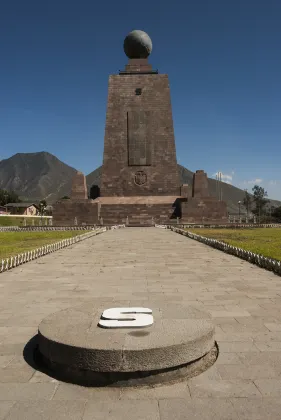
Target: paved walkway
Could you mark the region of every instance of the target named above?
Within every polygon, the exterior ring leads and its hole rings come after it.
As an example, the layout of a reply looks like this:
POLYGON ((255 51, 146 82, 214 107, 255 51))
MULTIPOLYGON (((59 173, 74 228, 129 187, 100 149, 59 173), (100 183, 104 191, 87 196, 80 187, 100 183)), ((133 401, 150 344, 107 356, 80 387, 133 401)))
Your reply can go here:
POLYGON ((131 418, 135 420, 236 419, 251 420, 281 419, 281 278, 244 261, 172 232, 154 228, 128 228, 115 231, 110 231, 0 275, 0 419, 19 420, 67 420, 117 419, 131 418), (150 302, 158 302, 162 305, 186 303, 209 312, 216 325, 216 336, 220 350, 219 358, 213 367, 201 375, 186 382, 149 389, 133 389, 85 388, 59 382, 33 369, 24 359, 22 354, 24 346, 36 333, 41 319, 52 312, 88 301, 104 302, 104 307, 110 307, 114 300, 140 305, 150 302))

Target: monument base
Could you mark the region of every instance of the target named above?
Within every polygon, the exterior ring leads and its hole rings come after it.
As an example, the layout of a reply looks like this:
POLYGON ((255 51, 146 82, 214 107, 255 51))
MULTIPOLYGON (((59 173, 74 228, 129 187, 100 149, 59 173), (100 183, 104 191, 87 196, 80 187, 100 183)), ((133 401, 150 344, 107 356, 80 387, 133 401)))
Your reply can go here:
MULTIPOLYGON (((209 367, 215 362, 218 353, 214 338, 214 327, 207 314, 191 306, 171 305, 161 308, 151 306, 154 321, 152 325, 142 328, 99 328, 98 323, 105 308, 96 308, 90 303, 79 307, 67 309, 50 315, 41 322, 38 331, 38 343, 37 360, 42 363, 51 376, 70 382, 94 386, 129 386, 154 384, 173 381, 198 375, 209 367)), ((114 306, 121 306, 114 302, 114 306)))
POLYGON ((218 347, 216 342, 212 349, 204 356, 194 361, 181 366, 159 370, 131 372, 104 372, 90 371, 82 369, 71 369, 65 365, 56 363, 51 361, 42 355, 37 348, 34 358, 36 363, 42 372, 58 380, 70 383, 74 383, 81 386, 96 387, 102 387, 106 386, 111 387, 143 387, 170 384, 186 380, 199 375, 211 367, 216 361, 218 357, 218 347))
POLYGON ((125 224, 128 226, 154 226, 154 224, 173 224, 179 219, 180 223, 195 223, 224 224, 228 223, 228 216, 226 203, 218 200, 212 197, 203 198, 167 196, 141 196, 139 197, 100 197, 95 200, 88 199, 74 200, 71 199, 58 201, 53 208, 53 225, 57 226, 106 225, 125 224))

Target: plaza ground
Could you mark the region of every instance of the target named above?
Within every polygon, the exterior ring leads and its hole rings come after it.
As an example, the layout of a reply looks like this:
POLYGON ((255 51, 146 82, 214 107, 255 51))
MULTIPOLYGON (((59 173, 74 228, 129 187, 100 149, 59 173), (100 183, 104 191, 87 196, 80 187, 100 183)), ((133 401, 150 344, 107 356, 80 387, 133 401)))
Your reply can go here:
POLYGON ((242 260, 170 231, 153 228, 126 228, 104 233, 4 273, 0 274, 0 419, 11 420, 67 419, 71 420, 110 419, 119 420, 131 417, 135 420, 185 420, 189 419, 212 420, 250 420, 281 419, 281 279, 274 274, 242 260), (180 383, 152 388, 86 388, 60 382, 36 370, 28 360, 30 356, 23 351, 30 339, 36 335, 39 322, 49 314, 64 308, 89 302, 103 304, 106 309, 120 299, 127 306, 148 306, 154 302, 161 307, 169 305, 186 304, 208 312, 216 326, 216 337, 220 352, 217 362, 209 370, 197 377, 180 383))

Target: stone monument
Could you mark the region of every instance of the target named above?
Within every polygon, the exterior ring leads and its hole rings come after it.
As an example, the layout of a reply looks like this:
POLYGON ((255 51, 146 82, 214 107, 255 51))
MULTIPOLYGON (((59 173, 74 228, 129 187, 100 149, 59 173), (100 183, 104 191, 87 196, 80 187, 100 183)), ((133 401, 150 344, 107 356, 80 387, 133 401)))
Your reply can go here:
POLYGON ((135 30, 128 34, 124 42, 124 51, 128 58, 128 62, 124 69, 109 77, 103 160, 99 197, 87 200, 87 190, 85 176, 79 171, 73 179, 71 199, 58 202, 54 207, 53 218, 55 225, 71 225, 76 216, 80 223, 97 224, 102 220, 104 225, 114 225, 120 223, 133 226, 145 225, 150 227, 152 218, 156 223, 176 223, 180 218, 182 223, 187 222, 202 223, 203 219, 209 223, 226 222, 227 218, 226 204, 210 196, 207 176, 203 170, 195 172, 192 189, 187 185, 180 185, 176 153, 169 82, 167 74, 159 74, 158 70, 154 70, 147 59, 152 51, 152 41, 144 31, 135 30))
POLYGON ((176 156, 169 82, 167 75, 160 74, 148 63, 148 57, 152 50, 152 43, 148 35, 142 31, 133 31, 124 40, 124 50, 129 60, 124 70, 120 71, 118 75, 110 75, 109 82, 104 147, 104 152, 99 203, 102 216, 105 224, 112 224, 124 222, 129 218, 129 224, 151 224, 152 216, 157 221, 165 221, 173 217, 175 202, 180 196, 180 187, 176 156))
POLYGON ((152 44, 149 36, 141 31, 134 31, 125 38, 124 49, 129 58, 129 62, 124 71, 120 71, 118 75, 109 76, 108 102, 107 107, 101 187, 101 196, 128 196, 172 196, 176 197, 180 195, 179 175, 177 165, 172 114, 169 83, 167 75, 162 75, 153 70, 147 59, 149 53, 152 49, 152 44))

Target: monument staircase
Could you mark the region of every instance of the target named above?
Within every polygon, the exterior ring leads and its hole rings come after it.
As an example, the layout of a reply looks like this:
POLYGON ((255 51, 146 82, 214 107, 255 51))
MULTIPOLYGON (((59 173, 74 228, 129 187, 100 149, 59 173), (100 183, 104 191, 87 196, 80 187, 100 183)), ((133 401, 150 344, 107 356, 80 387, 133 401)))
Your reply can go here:
POLYGON ((156 197, 148 196, 144 197, 100 197, 99 202, 100 208, 99 215, 102 219, 104 225, 109 225, 121 223, 122 225, 124 223, 129 226, 151 226, 157 223, 169 223, 170 220, 175 217, 175 211, 174 204, 177 197, 161 196, 156 197))

